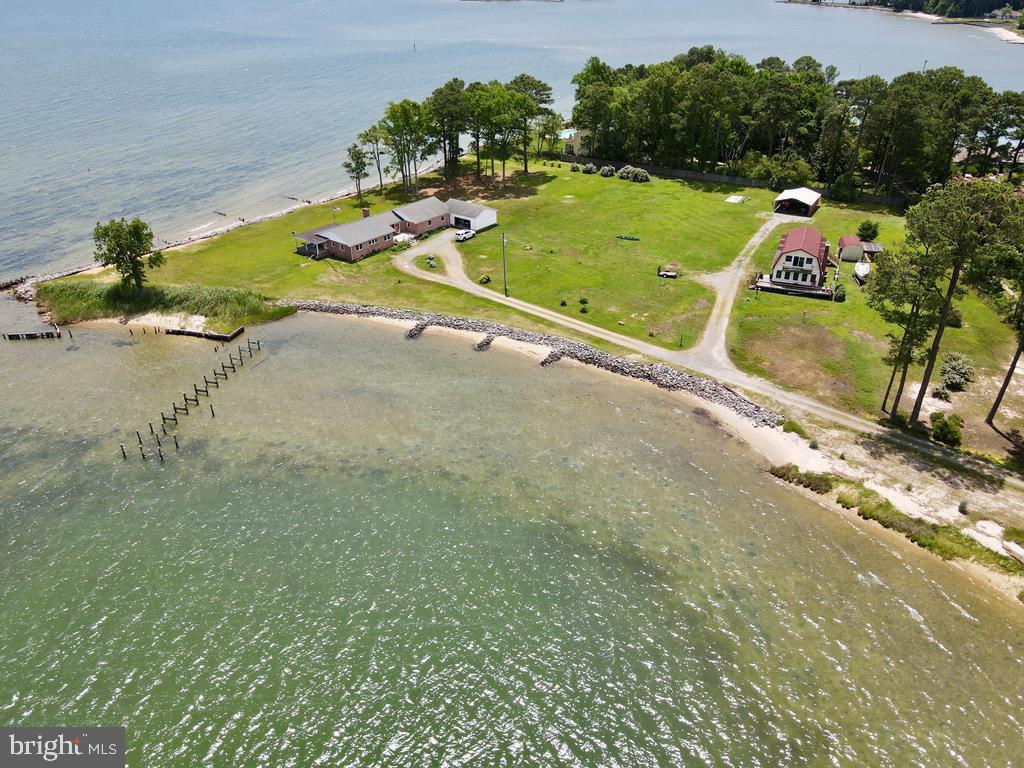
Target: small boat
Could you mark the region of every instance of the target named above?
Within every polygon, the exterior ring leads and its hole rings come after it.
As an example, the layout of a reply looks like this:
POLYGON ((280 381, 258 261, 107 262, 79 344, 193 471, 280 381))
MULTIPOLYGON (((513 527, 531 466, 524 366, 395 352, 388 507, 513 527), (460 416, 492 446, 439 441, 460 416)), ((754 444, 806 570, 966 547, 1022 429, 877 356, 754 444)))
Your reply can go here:
POLYGON ((871 269, 871 263, 863 260, 856 263, 854 267, 854 274, 859 283, 864 283, 868 279, 871 269))

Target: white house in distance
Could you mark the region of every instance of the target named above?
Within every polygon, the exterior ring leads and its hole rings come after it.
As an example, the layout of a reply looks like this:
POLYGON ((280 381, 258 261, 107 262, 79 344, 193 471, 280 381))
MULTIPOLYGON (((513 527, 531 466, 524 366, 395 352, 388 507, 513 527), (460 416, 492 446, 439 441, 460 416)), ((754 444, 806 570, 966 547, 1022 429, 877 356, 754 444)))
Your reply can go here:
POLYGON ((820 292, 825 289, 830 245, 825 237, 814 228, 804 226, 791 230, 782 236, 768 279, 772 288, 790 291, 820 292))
POLYGON ((806 187, 785 190, 776 197, 774 203, 774 212, 793 214, 810 217, 815 213, 820 206, 822 197, 820 193, 806 187))
POLYGON ((480 231, 497 225, 497 213, 496 209, 473 202, 451 198, 447 202, 451 225, 457 229, 469 229, 475 231, 480 231))

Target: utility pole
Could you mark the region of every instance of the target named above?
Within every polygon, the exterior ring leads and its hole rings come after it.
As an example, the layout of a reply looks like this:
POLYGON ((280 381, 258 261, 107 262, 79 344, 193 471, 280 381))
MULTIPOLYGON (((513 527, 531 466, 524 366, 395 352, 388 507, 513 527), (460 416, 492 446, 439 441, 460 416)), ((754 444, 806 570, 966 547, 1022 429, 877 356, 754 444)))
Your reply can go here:
POLYGON ((507 240, 503 231, 502 236, 502 258, 503 272, 504 294, 507 298, 509 295, 507 280, 507 272, 506 249, 507 240))

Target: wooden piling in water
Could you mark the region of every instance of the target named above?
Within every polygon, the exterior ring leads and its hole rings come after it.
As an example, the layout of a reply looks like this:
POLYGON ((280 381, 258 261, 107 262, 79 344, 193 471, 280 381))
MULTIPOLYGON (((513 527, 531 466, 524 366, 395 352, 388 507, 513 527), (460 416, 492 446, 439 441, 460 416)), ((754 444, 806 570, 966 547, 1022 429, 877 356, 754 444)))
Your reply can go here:
POLYGON ((147 458, 147 457, 141 444, 139 447, 140 454, 144 462, 147 458))
POLYGON ((149 422, 149 426, 151 434, 155 434, 155 431, 152 422, 149 422))
POLYGON ((175 434, 174 439, 175 452, 179 450, 179 445, 177 436, 175 434))
POLYGON ((183 393, 183 399, 186 405, 186 407, 190 404, 199 405, 198 397, 189 396, 187 393, 183 393))
POLYGON ((140 432, 137 430, 136 432, 138 440, 139 445, 142 446, 143 443, 140 432))
POLYGON ((123 444, 120 444, 121 453, 122 453, 123 460, 127 460, 127 456, 125 448, 123 444))
POLYGON ((212 385, 219 388, 219 383, 215 376, 215 380, 211 382, 204 374, 204 383, 208 389, 212 385))
POLYGON ((214 418, 216 417, 215 414, 214 408, 212 403, 211 402, 210 407, 211 417, 214 418))
POLYGON ((162 463, 164 460, 164 456, 162 452, 162 449, 158 447, 158 452, 160 460, 162 463))

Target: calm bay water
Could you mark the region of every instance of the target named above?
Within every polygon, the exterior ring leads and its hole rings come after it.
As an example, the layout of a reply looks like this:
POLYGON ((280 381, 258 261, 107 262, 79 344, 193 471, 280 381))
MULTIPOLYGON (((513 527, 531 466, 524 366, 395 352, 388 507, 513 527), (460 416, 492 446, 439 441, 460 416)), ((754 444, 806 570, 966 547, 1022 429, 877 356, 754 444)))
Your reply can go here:
MULTIPOLYGON (((348 320, 302 316, 259 329, 267 348, 213 396, 218 414, 182 417, 181 451, 160 462, 122 461, 117 447, 150 421, 219 358, 208 344, 168 337, 130 336, 119 326, 75 328, 73 341, 0 345, 4 408, 0 420, 0 721, 12 724, 124 723, 128 728, 132 766, 428 765, 1010 765, 1024 750, 1024 619, 934 558, 866 530, 784 489, 757 468, 746 450, 673 396, 587 369, 561 364, 550 369, 500 349, 475 354, 467 342, 430 333, 411 343, 395 331, 348 320)), ((8 327, 17 308, 7 302, 0 313, 8 327)))
POLYGON ((126 0, 51 0, 41 3, 0 3, 0 131, 0 278, 89 261, 89 234, 96 219, 141 214, 164 240, 172 241, 291 206, 288 196, 312 200, 342 191, 348 183, 340 169, 345 146, 393 100, 422 97, 451 76, 473 79, 508 78, 525 69, 552 83, 564 113, 571 109, 571 78, 588 56, 598 55, 615 64, 661 61, 694 45, 710 43, 751 57, 813 55, 852 76, 874 73, 890 76, 925 65, 953 64, 984 77, 996 88, 1020 87, 1024 47, 1007 45, 986 32, 966 27, 940 26, 873 12, 802 7, 761 0, 568 0, 564 3, 395 0, 374 4, 353 0, 179 0, 157 3, 126 0))

